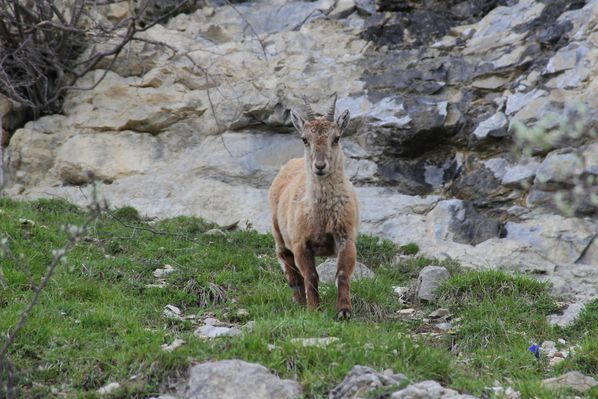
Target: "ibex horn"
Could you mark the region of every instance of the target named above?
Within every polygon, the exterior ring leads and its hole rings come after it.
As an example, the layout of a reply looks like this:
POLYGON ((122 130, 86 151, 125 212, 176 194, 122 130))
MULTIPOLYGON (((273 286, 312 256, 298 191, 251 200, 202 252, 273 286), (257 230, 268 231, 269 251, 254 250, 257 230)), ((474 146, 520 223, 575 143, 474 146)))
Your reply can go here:
POLYGON ((308 101, 306 96, 304 94, 303 98, 305 105, 305 111, 307 114, 307 119, 309 120, 313 120, 315 119, 315 115, 308 101))
POLYGON ((334 96, 333 101, 331 105, 327 114, 326 119, 329 121, 334 122, 334 117, 336 106, 337 97, 337 93, 335 93, 334 96))

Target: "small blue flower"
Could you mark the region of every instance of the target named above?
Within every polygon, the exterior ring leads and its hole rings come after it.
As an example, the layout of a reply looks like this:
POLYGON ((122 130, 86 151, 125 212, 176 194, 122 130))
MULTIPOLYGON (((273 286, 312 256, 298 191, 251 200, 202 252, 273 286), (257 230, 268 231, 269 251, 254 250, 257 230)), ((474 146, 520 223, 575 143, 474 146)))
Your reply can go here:
POLYGON ((540 359, 540 347, 538 344, 532 343, 532 345, 527 349, 531 351, 538 360, 540 359))

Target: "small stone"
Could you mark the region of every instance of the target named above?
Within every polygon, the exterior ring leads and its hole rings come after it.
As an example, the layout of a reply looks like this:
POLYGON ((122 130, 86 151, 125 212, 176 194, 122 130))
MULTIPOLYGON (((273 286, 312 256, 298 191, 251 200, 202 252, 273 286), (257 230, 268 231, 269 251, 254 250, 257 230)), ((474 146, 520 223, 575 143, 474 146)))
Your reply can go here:
POLYGON ((98 394, 102 395, 106 395, 110 394, 114 392, 120 388, 120 383, 116 382, 112 382, 102 387, 97 390, 98 394))
POLYGON ((244 331, 249 332, 253 331, 255 327, 255 321, 251 320, 246 323, 241 327, 244 331))
POLYGON ((505 393, 505 399, 520 399, 521 397, 521 393, 515 390, 511 387, 510 386, 506 388, 505 393))
POLYGON ((249 315, 249 311, 246 309, 241 308, 243 309, 238 309, 237 314, 238 317, 248 317, 249 315))
POLYGON ((434 301, 437 297, 437 291, 441 284, 451 276, 445 267, 437 266, 427 266, 421 270, 418 280, 418 298, 427 301, 434 301))
POLYGON ((209 339, 213 338, 237 336, 242 334, 238 328, 234 327, 215 326, 209 325, 205 325, 198 328, 194 331, 194 335, 200 338, 209 339))
POLYGON ((162 268, 155 269, 153 273, 154 277, 159 278, 163 277, 175 271, 175 270, 171 265, 167 264, 162 268))
POLYGON ((407 296, 409 292, 409 287, 399 286, 394 286, 393 289, 394 294, 397 295, 402 298, 407 296))
POLYGON ((182 339, 177 338, 170 344, 165 344, 161 345, 161 347, 164 351, 171 352, 186 343, 187 342, 182 339))
POLYGON ((404 309, 400 309, 398 312, 399 314, 404 315, 410 315, 414 313, 415 313, 415 309, 411 308, 408 308, 404 309))
POLYGON ((24 226, 35 226, 35 222, 29 219, 21 218, 19 218, 19 223, 24 226))
POLYGON ((165 317, 173 319, 182 320, 181 314, 181 310, 177 307, 169 304, 165 306, 163 313, 165 317))
POLYGON ((431 313, 429 315, 430 318, 445 318, 451 316, 451 314, 449 310, 445 308, 441 308, 437 309, 431 313))
POLYGON ((322 348, 330 345, 340 340, 336 337, 326 337, 324 338, 295 338, 291 339, 291 343, 300 345, 304 347, 320 347, 322 348))
POLYGON ((208 317, 203 320, 203 323, 206 325, 216 325, 220 323, 221 322, 217 319, 212 317, 208 317))
POLYGON ((554 341, 544 341, 541 345, 540 350, 541 348, 541 353, 545 354, 549 358, 554 356, 557 350, 556 345, 554 341))
POLYGON ((392 370, 387 369, 380 373, 369 367, 359 365, 355 365, 346 376, 343 381, 330 392, 328 398, 331 399, 338 399, 361 398, 369 397, 368 392, 377 388, 398 385, 407 378, 401 374, 394 374, 392 370))
POLYGON ((583 375, 583 374, 577 371, 572 371, 560 376, 543 380, 543 385, 551 389, 571 389, 579 393, 584 393, 598 384, 593 377, 583 375))
POLYGON ((566 343, 566 340, 562 339, 564 338, 560 338, 556 341, 559 343, 563 345, 567 344, 566 343))
POLYGON ((439 323, 435 325, 437 328, 443 331, 449 331, 453 329, 453 327, 451 323, 445 322, 443 323, 439 323))
POLYGON ((210 236, 226 236, 226 234, 223 230, 219 229, 209 229, 211 230, 207 230, 204 234, 210 236))

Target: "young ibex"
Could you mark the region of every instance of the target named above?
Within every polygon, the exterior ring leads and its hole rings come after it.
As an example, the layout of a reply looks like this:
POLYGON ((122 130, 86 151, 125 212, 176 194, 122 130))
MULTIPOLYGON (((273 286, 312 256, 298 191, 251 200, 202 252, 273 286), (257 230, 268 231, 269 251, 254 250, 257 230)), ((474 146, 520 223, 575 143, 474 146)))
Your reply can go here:
POLYGON ((345 110, 335 122, 334 118, 336 103, 336 95, 326 116, 317 119, 304 96, 307 119, 303 119, 295 110, 291 110, 291 119, 304 144, 304 157, 290 160, 283 167, 275 179, 269 191, 269 199, 272 211, 273 234, 276 242, 276 252, 293 292, 294 301, 313 309, 318 308, 320 300, 318 290, 319 277, 316 270, 315 256, 337 255, 336 283, 338 291, 336 308, 338 319, 349 318, 352 309, 350 297, 350 279, 355 267, 356 257, 356 240, 359 220, 357 198, 351 183, 344 174, 344 155, 341 147, 340 138, 350 119, 349 111, 345 110))

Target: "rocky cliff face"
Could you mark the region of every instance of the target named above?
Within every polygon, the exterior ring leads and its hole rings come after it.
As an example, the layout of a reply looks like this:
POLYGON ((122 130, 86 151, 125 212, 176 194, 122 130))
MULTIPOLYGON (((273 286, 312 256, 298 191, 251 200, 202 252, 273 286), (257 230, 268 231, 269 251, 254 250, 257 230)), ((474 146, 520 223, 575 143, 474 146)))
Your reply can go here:
MULTIPOLYGON (((101 192, 113 206, 131 205, 150 216, 196 215, 225 224, 244 218, 261 231, 269 230, 267 187, 284 161, 302 155, 302 145, 290 125, 289 108, 301 106, 301 96, 306 95, 316 110, 325 110, 333 91, 339 93, 338 110, 349 108, 353 117, 343 144, 347 157, 347 170, 359 191, 363 231, 388 237, 399 243, 417 242, 427 255, 453 258, 473 267, 501 267, 547 273, 562 291, 570 290, 567 275, 578 270, 596 278, 598 261, 597 217, 598 176, 598 1, 422 1, 322 0, 314 2, 271 0, 202 8, 190 15, 180 15, 145 32, 148 42, 134 42, 129 52, 94 90, 69 92, 62 115, 48 116, 28 124, 13 135, 5 155, 6 181, 3 193, 20 199, 56 195, 84 204, 91 171, 101 182, 101 192)), ((98 70, 80 82, 81 87, 93 83, 104 71, 98 70)), ((589 294, 596 294, 596 286, 576 286, 573 290, 589 294)))

